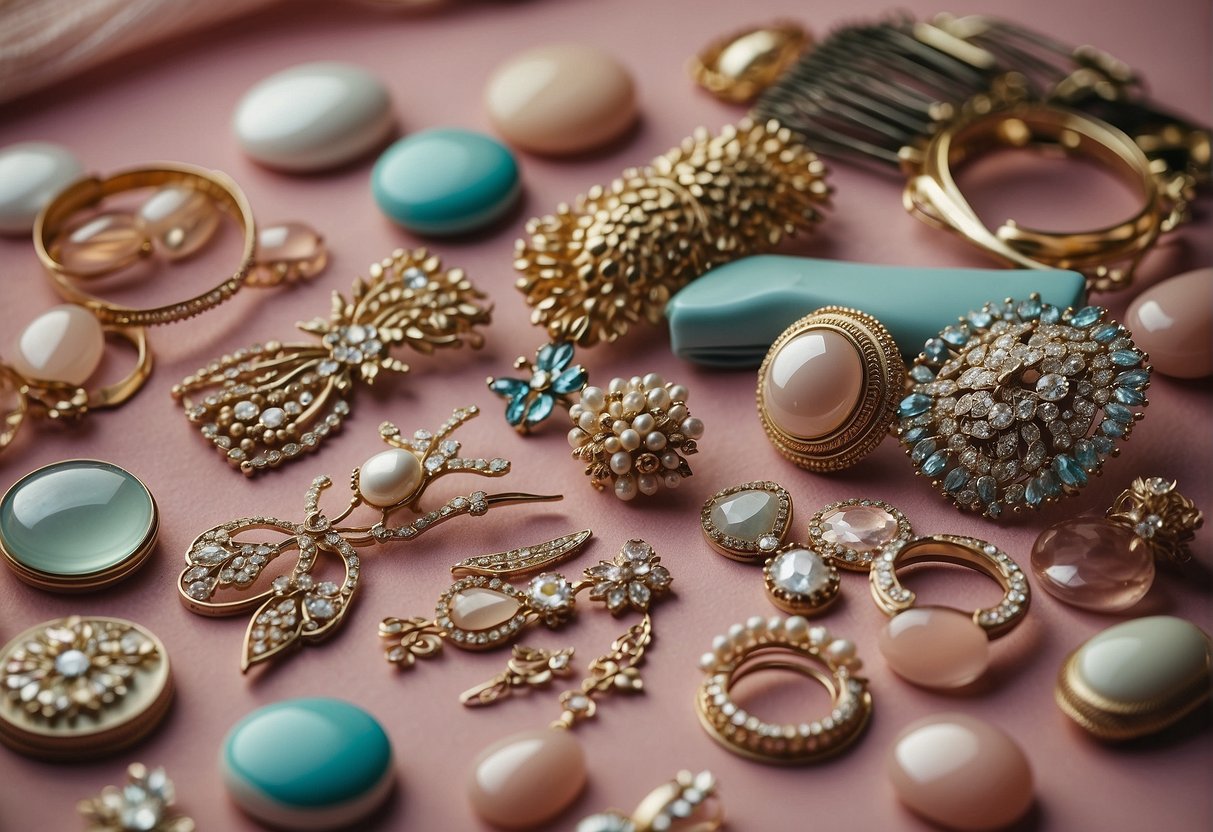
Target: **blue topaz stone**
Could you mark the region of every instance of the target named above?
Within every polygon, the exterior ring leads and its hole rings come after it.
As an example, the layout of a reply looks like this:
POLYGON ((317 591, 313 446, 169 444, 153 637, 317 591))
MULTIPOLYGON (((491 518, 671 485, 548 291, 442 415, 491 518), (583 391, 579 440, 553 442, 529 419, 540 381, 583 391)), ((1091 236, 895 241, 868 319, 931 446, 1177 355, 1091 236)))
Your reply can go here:
POLYGON ((1074 312, 1070 319, 1070 324, 1079 328, 1084 328, 1090 326, 1098 321, 1101 317, 1104 311, 1103 307, 1091 306, 1086 306, 1074 312))
POLYGON ((1144 404, 1146 400, 1145 395, 1137 389, 1122 387, 1118 387, 1113 389, 1113 397, 1122 404, 1131 406, 1144 404))
POLYGON ((1054 471, 1063 484, 1072 488, 1079 488, 1086 485, 1088 478, 1086 472, 1073 460, 1064 454, 1060 454, 1054 457, 1052 466, 1054 471))
POLYGON ((244 811, 268 825, 304 832, 345 828, 375 811, 389 795, 395 781, 390 741, 379 722, 365 710, 342 700, 327 698, 288 699, 251 712, 228 733, 220 754, 220 770, 230 796, 244 811))
POLYGON ((488 226, 506 214, 522 193, 519 168, 513 155, 504 145, 485 135, 465 130, 448 128, 427 130, 399 140, 386 149, 374 166, 371 179, 372 193, 381 210, 392 220, 406 229, 422 234, 445 235, 466 233, 488 226))
POLYGON ((922 465, 921 471, 926 475, 933 477, 941 473, 947 465, 948 459, 948 453, 945 451, 939 451, 928 458, 922 465))
POLYGON ((82 591, 106 587, 129 575, 145 561, 154 546, 159 524, 158 510, 150 491, 136 476, 116 465, 98 460, 70 460, 52 464, 31 473, 16 482, 0 500, 0 553, 21 580, 43 589, 82 591))
POLYGON ((1115 323, 1104 323, 1092 331, 1092 339, 1099 343, 1106 343, 1114 339, 1120 331, 1120 326, 1115 323))
POLYGON ((969 475, 967 471, 960 466, 951 470, 945 477, 943 485, 945 490, 949 492, 955 492, 960 490, 969 481, 969 475))
POLYGON ((1115 402, 1107 402, 1103 407, 1105 415, 1123 424, 1129 424, 1133 419, 1134 414, 1129 408, 1115 402))
POLYGON ((940 338, 933 338, 925 342, 924 349, 924 353, 927 359, 934 363, 941 363, 947 360, 949 353, 947 342, 940 338))
POLYGON ((1113 419, 1109 418, 1102 421, 1099 429, 1108 436, 1118 438, 1123 437, 1126 431, 1125 426, 1121 423, 1113 419))
POLYGON ((914 445, 929 433, 929 429, 925 426, 916 426, 907 430, 902 434, 901 441, 907 445, 914 445))
POLYGON ((911 454, 912 461, 917 464, 921 463, 930 456, 935 453, 937 445, 933 438, 927 438, 921 440, 914 445, 911 454))
POLYGON ((1141 361, 1143 357, 1139 351, 1130 349, 1121 349, 1112 353, 1111 358, 1114 365, 1125 367, 1133 367, 1138 365, 1141 361))
POLYGON ((1115 376, 1114 381, 1115 385, 1137 388, 1143 388, 1149 380, 1149 370, 1145 369, 1137 369, 1122 372, 1115 376))
POLYGON ((898 414, 901 418, 907 418, 919 415, 925 413, 930 409, 932 401, 931 397, 927 395, 919 393, 914 393, 904 398, 899 405, 898 414))

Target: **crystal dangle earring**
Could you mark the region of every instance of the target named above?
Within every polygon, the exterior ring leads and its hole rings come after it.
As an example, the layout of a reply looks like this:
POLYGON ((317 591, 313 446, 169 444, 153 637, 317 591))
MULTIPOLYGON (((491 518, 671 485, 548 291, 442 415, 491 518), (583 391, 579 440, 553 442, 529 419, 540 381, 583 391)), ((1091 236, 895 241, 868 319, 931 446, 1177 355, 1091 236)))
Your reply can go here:
POLYGON ((612 614, 619 615, 630 609, 647 613, 652 603, 668 592, 673 579, 649 544, 637 538, 626 542, 614 559, 585 569, 581 580, 574 582, 557 573, 542 572, 521 589, 505 579, 547 568, 569 557, 591 536, 589 529, 533 546, 466 560, 451 568, 457 579, 437 600, 435 618, 387 618, 380 624, 379 635, 390 642, 384 658, 399 667, 413 667, 415 659, 435 656, 444 640, 461 649, 477 651, 497 648, 517 638, 525 626, 538 621, 551 628, 561 627, 575 614, 576 596, 587 589, 590 599, 600 601, 612 614))

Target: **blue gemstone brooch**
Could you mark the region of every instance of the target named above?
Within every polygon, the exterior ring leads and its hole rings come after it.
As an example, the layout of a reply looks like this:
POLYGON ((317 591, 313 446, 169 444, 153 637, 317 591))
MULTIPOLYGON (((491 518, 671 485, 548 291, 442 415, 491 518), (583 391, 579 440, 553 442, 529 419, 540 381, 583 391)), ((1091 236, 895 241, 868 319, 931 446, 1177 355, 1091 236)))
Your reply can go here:
POLYGON ((1129 332, 1100 306, 1062 309, 1042 302, 1035 293, 1026 300, 985 304, 926 342, 909 373, 908 393, 898 406, 898 436, 918 473, 928 478, 956 507, 995 519, 1025 509, 1034 509, 1079 491, 1128 437, 1148 402, 1145 393, 1152 375, 1147 355, 1135 347, 1129 332))

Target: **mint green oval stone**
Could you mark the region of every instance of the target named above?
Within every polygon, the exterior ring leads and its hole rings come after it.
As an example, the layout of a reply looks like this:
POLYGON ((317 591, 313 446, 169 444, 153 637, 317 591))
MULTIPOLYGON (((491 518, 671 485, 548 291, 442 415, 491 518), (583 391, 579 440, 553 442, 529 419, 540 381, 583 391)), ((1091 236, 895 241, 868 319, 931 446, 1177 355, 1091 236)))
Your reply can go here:
POLYGON ((285 810, 334 808, 357 801, 380 787, 392 765, 391 743, 379 722, 364 709, 342 700, 327 698, 301 698, 270 704, 249 714, 228 733, 221 754, 221 767, 230 792, 251 813, 264 815, 268 807, 251 805, 257 797, 285 810))
POLYGON ((114 464, 92 460, 72 460, 56 463, 30 473, 13 485, 0 502, 0 544, 10 557, 34 571, 56 576, 73 577, 106 571, 145 550, 156 527, 156 506, 150 493, 134 475, 114 464))
POLYGON ((382 211, 397 224, 415 232, 438 235, 463 233, 486 226, 503 216, 515 202, 520 192, 519 168, 511 151, 499 142, 485 135, 461 129, 445 128, 423 131, 399 140, 384 151, 373 168, 371 181, 373 197, 382 211))

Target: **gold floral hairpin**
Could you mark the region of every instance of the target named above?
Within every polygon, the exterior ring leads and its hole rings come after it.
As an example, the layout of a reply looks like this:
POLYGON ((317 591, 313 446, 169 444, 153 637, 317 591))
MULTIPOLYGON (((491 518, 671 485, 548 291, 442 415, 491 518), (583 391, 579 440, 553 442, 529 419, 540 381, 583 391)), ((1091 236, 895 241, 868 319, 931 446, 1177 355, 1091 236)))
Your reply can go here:
POLYGON ((546 496, 522 493, 487 494, 481 491, 451 499, 440 508, 422 514, 418 503, 431 483, 449 473, 466 473, 495 478, 509 473, 511 463, 505 459, 466 458, 459 456, 460 444, 449 435, 479 412, 475 406, 459 409, 437 431, 417 430, 410 439, 401 435, 395 425, 384 422, 379 433, 390 448, 371 457, 350 475, 350 503, 331 519, 319 507, 320 493, 333 484, 328 476, 317 476, 306 494, 306 516, 302 524, 265 516, 246 517, 212 527, 195 538, 186 555, 186 564, 177 581, 179 595, 190 611, 209 616, 235 615, 256 607, 246 632, 241 663, 243 671, 294 646, 316 643, 332 634, 341 623, 359 584, 361 561, 354 548, 414 538, 442 522, 461 515, 483 516, 491 507, 524 502, 561 500, 559 495, 546 496), (291 572, 274 578, 270 586, 252 597, 228 601, 215 599, 221 589, 248 593, 271 561, 290 550, 298 550, 298 559, 291 572), (345 571, 341 581, 319 580, 313 575, 319 554, 338 557, 345 571), (339 525, 364 503, 380 513, 378 521, 368 525, 339 525), (406 506, 420 515, 409 524, 389 526, 389 515, 406 506), (251 534, 259 529, 272 533, 274 537, 251 534))
POLYGON ((601 601, 614 616, 631 609, 646 613, 655 599, 667 593, 673 578, 647 542, 637 539, 627 541, 612 561, 604 561, 583 571, 583 579, 573 582, 558 573, 542 572, 521 589, 504 578, 535 572, 566 559, 590 537, 591 531, 586 530, 529 547, 466 560, 451 569, 458 579, 437 599, 435 618, 386 618, 379 626, 380 637, 390 641, 384 658, 399 667, 412 667, 417 657, 428 658, 439 653, 443 639, 462 649, 478 651, 492 649, 516 639, 527 625, 538 622, 554 629, 566 623, 575 612, 576 596, 587 589, 591 599, 601 601))
POLYGON ((335 291, 330 317, 299 324, 300 330, 318 336, 321 342, 285 344, 275 341, 254 345, 212 362, 174 387, 171 395, 181 403, 188 418, 231 464, 249 476, 290 461, 317 448, 330 433, 338 429, 350 411, 349 399, 355 378, 372 384, 381 371, 407 373, 410 366, 389 354, 393 347, 406 346, 426 356, 441 348, 483 345, 483 335, 475 328, 490 322, 491 307, 479 303, 485 296, 472 285, 461 268, 443 270, 440 259, 423 249, 397 251, 369 269, 369 280, 355 279, 349 302, 335 291))

